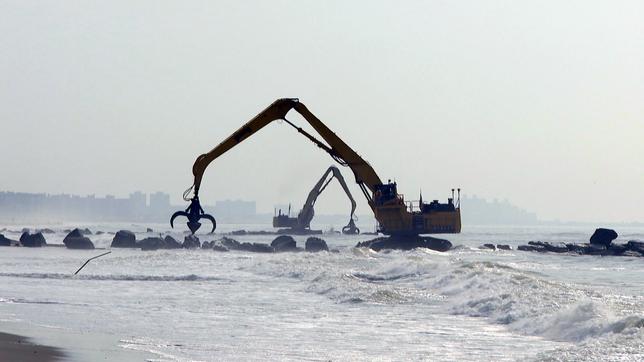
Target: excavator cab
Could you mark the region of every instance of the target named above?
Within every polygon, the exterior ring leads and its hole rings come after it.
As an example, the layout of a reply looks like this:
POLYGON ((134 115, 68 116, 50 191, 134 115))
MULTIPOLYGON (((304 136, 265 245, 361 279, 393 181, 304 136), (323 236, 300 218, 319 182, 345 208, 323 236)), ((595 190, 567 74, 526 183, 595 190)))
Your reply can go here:
POLYGON ((398 198, 397 189, 397 183, 389 181, 387 184, 376 185, 376 189, 374 201, 375 201, 376 205, 382 205, 386 203, 391 200, 398 198))

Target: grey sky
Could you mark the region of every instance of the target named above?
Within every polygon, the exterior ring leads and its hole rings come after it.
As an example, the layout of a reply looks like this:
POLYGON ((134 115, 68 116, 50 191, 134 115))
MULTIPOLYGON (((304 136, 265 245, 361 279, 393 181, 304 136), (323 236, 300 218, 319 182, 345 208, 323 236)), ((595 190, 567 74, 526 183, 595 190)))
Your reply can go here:
MULTIPOLYGON (((644 221, 644 2, 638 1, 354 1, 231 1, 221 2, 101 1, 0 1, 0 155, 0 189, 33 192, 124 195, 134 190, 170 192, 175 203, 192 180, 191 167, 195 157, 213 147, 278 97, 297 97, 372 164, 382 179, 395 178, 408 198, 417 199, 421 187, 425 199, 446 198, 453 185, 483 197, 507 198, 544 218, 614 221, 644 221)), ((284 124, 275 123, 210 166, 202 186, 202 199, 207 203, 226 198, 256 199, 261 210, 271 210, 273 204, 292 201, 297 207, 332 160, 284 124)), ((344 212, 347 207, 338 185, 319 201, 319 212, 344 212)), ((356 186, 352 186, 361 214, 369 211, 356 186)))

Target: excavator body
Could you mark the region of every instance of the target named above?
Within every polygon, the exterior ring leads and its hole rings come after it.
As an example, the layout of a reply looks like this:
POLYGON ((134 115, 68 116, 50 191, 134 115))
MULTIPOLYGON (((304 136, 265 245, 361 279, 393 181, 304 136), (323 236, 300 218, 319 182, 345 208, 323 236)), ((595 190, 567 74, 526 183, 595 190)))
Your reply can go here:
POLYGON ((449 198, 447 203, 439 203, 437 199, 428 204, 420 200, 416 210, 413 202, 406 203, 403 195, 397 193, 397 183, 389 183, 377 186, 372 201, 371 205, 378 223, 378 231, 384 234, 407 236, 424 234, 460 233, 461 229, 460 207, 454 204, 454 198, 449 198))

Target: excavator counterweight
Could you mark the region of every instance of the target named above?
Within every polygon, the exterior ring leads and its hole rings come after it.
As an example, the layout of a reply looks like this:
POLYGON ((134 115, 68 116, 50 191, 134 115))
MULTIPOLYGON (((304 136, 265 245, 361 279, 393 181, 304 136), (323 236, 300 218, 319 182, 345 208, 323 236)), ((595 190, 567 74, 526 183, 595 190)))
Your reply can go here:
POLYGON ((445 205, 436 201, 429 204, 420 201, 416 210, 410 202, 409 206, 403 196, 397 193, 397 184, 391 182, 383 183, 371 165, 367 162, 334 133, 325 124, 309 111, 305 105, 294 98, 283 98, 277 100, 209 152, 198 156, 193 166, 194 184, 184 194, 184 200, 189 201, 190 205, 186 211, 175 213, 171 219, 171 223, 177 215, 187 216, 190 229, 194 233, 199 226, 199 219, 204 218, 211 220, 215 226, 214 218, 201 210, 198 197, 203 175, 208 165, 217 158, 237 145, 273 121, 283 120, 327 153, 341 165, 349 167, 353 172, 355 179, 373 212, 379 226, 379 231, 388 235, 397 235, 410 236, 422 234, 451 233, 459 233, 461 229, 460 202, 455 203, 453 195, 445 205), (292 109, 301 115, 322 138, 323 142, 285 118, 292 109), (188 197, 191 191, 194 197, 188 197))

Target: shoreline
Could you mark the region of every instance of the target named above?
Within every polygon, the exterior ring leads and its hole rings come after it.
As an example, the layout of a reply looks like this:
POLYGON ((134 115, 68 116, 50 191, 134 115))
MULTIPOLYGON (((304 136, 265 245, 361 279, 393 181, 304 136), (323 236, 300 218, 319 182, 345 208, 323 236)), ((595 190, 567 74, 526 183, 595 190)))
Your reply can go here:
POLYGON ((62 361, 69 356, 63 350, 59 348, 35 343, 31 338, 10 333, 0 332, 0 361, 13 361, 36 362, 57 362, 62 361))

